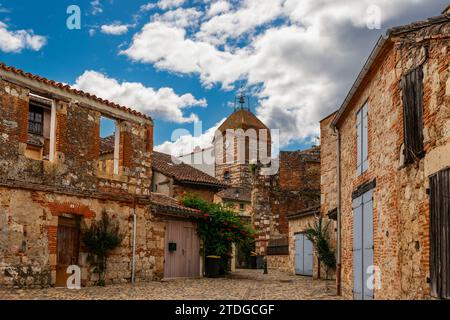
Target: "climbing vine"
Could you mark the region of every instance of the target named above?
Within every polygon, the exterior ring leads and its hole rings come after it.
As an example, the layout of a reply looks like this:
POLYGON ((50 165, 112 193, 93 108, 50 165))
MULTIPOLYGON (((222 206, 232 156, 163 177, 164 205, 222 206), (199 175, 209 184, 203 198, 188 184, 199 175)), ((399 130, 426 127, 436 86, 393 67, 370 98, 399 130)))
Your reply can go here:
POLYGON ((119 222, 107 214, 106 210, 103 209, 101 219, 92 223, 89 229, 84 232, 83 239, 86 248, 89 254, 88 256, 88 260, 94 267, 94 273, 98 273, 99 278, 94 285, 105 286, 105 277, 107 269, 107 260, 110 253, 112 251, 120 245, 123 239, 123 235, 119 232, 119 222))

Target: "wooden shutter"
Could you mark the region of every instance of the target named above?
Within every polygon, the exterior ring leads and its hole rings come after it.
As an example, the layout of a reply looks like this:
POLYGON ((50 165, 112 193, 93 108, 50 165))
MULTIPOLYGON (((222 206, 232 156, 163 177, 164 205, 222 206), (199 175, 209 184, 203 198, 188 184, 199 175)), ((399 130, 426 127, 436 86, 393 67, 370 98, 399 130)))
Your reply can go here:
POLYGON ((353 300, 363 300, 363 288, 364 284, 363 265, 363 255, 362 253, 363 249, 362 245, 363 243, 362 239, 363 229, 363 197, 361 196, 353 200, 353 239, 352 252, 353 258, 352 262, 353 268, 353 300))
POLYGON ((405 157, 405 164, 413 163, 415 159, 420 158, 423 154, 423 75, 423 71, 421 66, 413 70, 402 78, 401 83, 403 100, 404 116, 404 139, 405 149, 404 153, 405 157))
POLYGON ((450 299, 450 167, 430 177, 430 266, 431 292, 432 296, 446 299, 450 299))

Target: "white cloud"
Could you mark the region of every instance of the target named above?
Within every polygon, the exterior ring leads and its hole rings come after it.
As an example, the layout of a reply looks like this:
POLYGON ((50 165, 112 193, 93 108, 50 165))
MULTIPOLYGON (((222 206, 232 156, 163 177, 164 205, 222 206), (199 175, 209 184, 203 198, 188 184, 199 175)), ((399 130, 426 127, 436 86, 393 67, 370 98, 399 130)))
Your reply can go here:
POLYGON ((164 24, 176 27, 183 28, 191 27, 197 25, 201 16, 202 16, 202 12, 199 11, 193 8, 187 8, 189 9, 181 8, 174 9, 176 10, 167 11, 163 14, 155 14, 153 17, 153 21, 159 21, 164 23, 164 24))
POLYGON ((257 115, 273 129, 280 129, 281 146, 286 145, 293 141, 311 141, 318 133, 318 122, 322 117, 338 108, 376 39, 383 31, 366 28, 367 9, 372 5, 378 5, 381 10, 381 21, 382 25, 405 14, 406 10, 413 10, 416 14, 430 5, 426 0, 321 0, 275 0, 271 1, 243 0, 227 11, 217 13, 204 21, 193 31, 186 31, 186 24, 152 20, 134 35, 131 45, 121 52, 132 60, 152 64, 157 68, 183 74, 197 74, 204 85, 220 84, 227 89, 231 89, 237 80, 246 79, 250 85, 258 88, 256 95, 260 103, 256 110, 257 115), (270 24, 277 19, 277 25, 270 24))
POLYGON ((159 8, 164 10, 178 7, 182 6, 184 4, 186 0, 160 0, 157 4, 157 5, 159 8))
POLYGON ((100 0, 94 0, 90 2, 91 6, 91 13, 92 15, 96 15, 102 13, 103 11, 103 9, 100 0))
POLYGON ((114 24, 106 25, 102 25, 101 28, 100 27, 102 33, 113 35, 122 35, 128 32, 129 25, 122 24, 118 23, 112 23, 114 24))
POLYGON ((247 32, 251 31, 257 27, 270 22, 283 13, 283 9, 282 5, 285 0, 272 0, 268 1, 254 0, 242 0, 242 5, 233 11, 215 16, 207 22, 203 23, 197 35, 197 38, 205 40, 215 44, 220 44, 225 43, 227 39, 238 37, 247 32))
POLYGON ((139 11, 142 12, 146 12, 151 10, 155 8, 156 6, 157 5, 151 2, 149 2, 149 3, 141 5, 139 11))
POLYGON ((212 146, 212 141, 214 137, 215 132, 219 127, 225 120, 225 118, 216 123, 213 127, 208 129, 203 133, 196 136, 187 133, 180 136, 173 141, 167 141, 153 148, 157 151, 177 156, 183 155, 192 152, 196 147, 205 148, 212 146))
POLYGON ((197 114, 191 113, 185 116, 184 109, 191 107, 206 107, 207 103, 205 99, 197 100, 193 95, 189 93, 181 95, 177 95, 172 88, 163 87, 157 90, 150 87, 145 87, 142 83, 134 82, 120 82, 101 73, 94 71, 85 71, 81 76, 77 78, 74 87, 76 88, 129 107, 149 115, 155 118, 160 118, 169 121, 180 123, 192 122, 198 120, 197 114))
POLYGON ((8 26, 4 23, 0 21, 0 51, 7 53, 12 53, 10 52, 18 53, 25 49, 30 49, 36 51, 42 50, 42 47, 46 45, 47 41, 46 37, 39 35, 34 35, 34 32, 31 30, 18 30, 14 31, 8 30, 8 26))
POLYGON ((210 6, 207 12, 207 16, 210 17, 215 16, 219 14, 228 12, 231 8, 229 2, 225 0, 218 0, 220 1, 213 2, 210 6))

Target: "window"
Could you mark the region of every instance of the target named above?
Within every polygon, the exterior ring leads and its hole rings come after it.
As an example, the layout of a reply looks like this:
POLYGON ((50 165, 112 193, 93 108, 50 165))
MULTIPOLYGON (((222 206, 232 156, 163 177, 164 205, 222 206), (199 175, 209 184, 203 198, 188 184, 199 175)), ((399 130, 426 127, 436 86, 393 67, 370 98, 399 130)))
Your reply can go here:
POLYGON ((357 117, 356 121, 357 123, 356 127, 357 133, 357 174, 360 175, 368 169, 368 103, 366 102, 362 108, 358 112, 356 116, 357 117))
POLYGON ((424 155, 423 148, 423 72, 422 67, 416 68, 406 75, 402 77, 401 83, 404 114, 404 147, 405 164, 413 163, 416 159, 420 158, 424 155))
POLYGON ((245 204, 244 203, 240 203, 239 206, 240 211, 244 211, 245 207, 245 204))
POLYGON ((98 166, 99 171, 109 174, 119 174, 119 157, 120 133, 118 121, 102 116, 101 115, 100 122, 100 153, 99 157, 98 166))
POLYGON ((43 134, 44 117, 44 113, 42 108, 34 105, 30 105, 29 109, 28 118, 28 133, 37 135, 42 136, 43 134))
POLYGON ((450 299, 450 261, 449 257, 450 247, 450 219, 449 215, 450 211, 450 167, 431 176, 429 180, 430 184, 429 200, 430 202, 430 277, 431 295, 435 297, 446 299, 450 299))
POLYGON ((224 174, 223 179, 224 177, 224 181, 229 181, 231 177, 230 173, 229 171, 225 171, 224 174))

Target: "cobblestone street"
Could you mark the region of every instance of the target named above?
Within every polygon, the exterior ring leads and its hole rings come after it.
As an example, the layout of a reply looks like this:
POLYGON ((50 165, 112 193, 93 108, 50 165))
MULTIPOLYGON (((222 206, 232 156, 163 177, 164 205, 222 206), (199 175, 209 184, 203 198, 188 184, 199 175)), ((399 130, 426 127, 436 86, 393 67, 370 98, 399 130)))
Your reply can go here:
POLYGON ((191 300, 225 299, 236 300, 268 300, 273 299, 300 300, 323 299, 339 299, 335 295, 335 281, 327 281, 313 280, 309 277, 287 275, 270 269, 269 275, 263 275, 261 270, 238 270, 231 275, 225 278, 212 279, 206 278, 146 282, 134 284, 110 285, 104 288, 100 287, 91 287, 78 290, 70 290, 63 288, 35 289, 24 290, 14 289, 6 290, 0 288, 0 299, 50 300, 54 299, 69 300, 91 300, 114 299, 141 300, 191 300))

